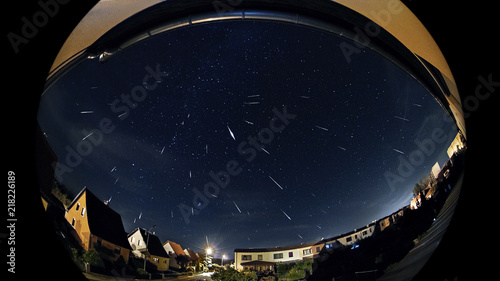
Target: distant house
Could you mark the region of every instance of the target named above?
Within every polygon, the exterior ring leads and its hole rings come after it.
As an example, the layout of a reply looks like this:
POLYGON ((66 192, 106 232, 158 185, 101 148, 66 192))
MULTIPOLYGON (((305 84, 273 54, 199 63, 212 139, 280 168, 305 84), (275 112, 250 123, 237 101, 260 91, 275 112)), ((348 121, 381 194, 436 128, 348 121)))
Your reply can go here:
POLYGON ((284 263, 295 262, 316 257, 323 251, 328 251, 343 246, 350 246, 361 240, 373 235, 375 230, 375 223, 371 223, 365 227, 334 237, 316 242, 292 246, 271 248, 261 248, 239 249, 234 249, 235 263, 235 269, 240 271, 245 269, 250 270, 261 271, 274 270, 274 265, 278 263, 284 263))
POLYGON ((170 267, 179 269, 183 266, 177 262, 177 257, 182 256, 184 256, 189 259, 188 254, 187 256, 180 245, 174 242, 170 241, 166 241, 163 245, 164 250, 170 255, 170 267))
POLYGON ((146 259, 156 266, 159 271, 166 271, 169 269, 170 257, 169 255, 162 246, 160 239, 154 234, 142 228, 137 228, 130 233, 127 238, 133 253, 135 257, 142 258, 146 259))
POLYGON ((91 249, 105 250, 106 255, 102 257, 109 260, 115 261, 121 257, 128 263, 131 248, 128 242, 125 230, 120 215, 99 199, 85 187, 84 187, 69 205, 65 214, 65 218, 75 230, 75 237, 86 252, 91 249))
POLYGON ((197 254, 192 250, 190 248, 186 248, 185 250, 184 248, 184 253, 185 253, 190 257, 193 262, 199 259, 199 255, 197 254))

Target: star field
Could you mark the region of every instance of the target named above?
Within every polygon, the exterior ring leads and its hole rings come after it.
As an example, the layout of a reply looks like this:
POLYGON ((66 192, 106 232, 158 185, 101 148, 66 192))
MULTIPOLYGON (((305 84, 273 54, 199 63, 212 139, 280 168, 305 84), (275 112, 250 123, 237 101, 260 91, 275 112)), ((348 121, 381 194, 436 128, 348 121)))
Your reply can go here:
POLYGON ((230 253, 234 248, 282 246, 310 242, 352 230, 391 213, 409 203, 414 183, 429 173, 433 163, 446 161, 446 150, 457 131, 434 98, 415 80, 394 64, 366 47, 349 64, 338 47, 345 39, 322 31, 288 24, 263 21, 228 21, 176 29, 139 42, 117 53, 104 63, 93 60, 85 60, 48 88, 42 97, 38 121, 63 165, 68 146, 75 148, 86 136, 82 131, 91 132, 103 118, 110 119, 114 128, 71 172, 64 173, 62 184, 75 192, 86 186, 104 200, 112 197, 111 207, 121 214, 126 231, 157 224, 156 232, 163 241, 171 240, 197 250, 208 238, 218 245, 219 253, 230 253), (405 156, 417 147, 413 141, 427 139, 435 128, 445 131, 447 139, 393 192, 388 186, 383 172, 397 170, 401 154, 405 156), (217 183, 212 174, 234 171, 229 181, 210 188, 208 196, 203 188, 209 183, 217 183), (151 87, 140 101, 120 98, 136 87, 151 87), (273 130, 272 119, 281 130, 273 130), (144 84, 145 74, 153 77, 144 84))

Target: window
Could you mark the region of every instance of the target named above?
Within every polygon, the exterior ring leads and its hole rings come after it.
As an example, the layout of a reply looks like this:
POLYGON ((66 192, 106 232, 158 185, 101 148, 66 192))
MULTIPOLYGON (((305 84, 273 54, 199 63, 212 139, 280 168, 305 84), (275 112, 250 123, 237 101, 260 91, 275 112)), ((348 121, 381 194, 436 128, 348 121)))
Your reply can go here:
POLYGON ((114 253, 120 255, 121 251, 121 248, 115 248, 114 251, 114 253))
POLYGON ((304 250, 303 251, 303 255, 308 255, 312 254, 312 250, 310 249, 306 249, 304 250))
POLYGON ((291 257, 293 257, 293 252, 289 252, 288 256, 291 257))
POLYGON ((283 257, 283 253, 277 253, 279 254, 274 254, 274 259, 282 259, 283 257))
POLYGON ((242 260, 252 260, 252 255, 242 255, 242 260))
POLYGON ((365 235, 367 235, 367 230, 363 231, 362 233, 363 237, 365 235))
POLYGON ((350 236, 346 238, 346 242, 351 242, 352 241, 352 237, 350 236))
POLYGON ((320 252, 320 247, 318 247, 320 246, 316 247, 316 252, 320 252))
POLYGON ((139 247, 140 245, 141 247, 142 241, 140 239, 139 239, 137 243, 139 247))
POLYGON ((135 241, 135 237, 132 237, 131 239, 131 243, 134 243, 135 241))
POLYGON ((76 207, 76 211, 78 211, 80 206, 80 203, 77 203, 76 207))
POLYGON ((263 255, 258 255, 258 260, 261 260, 259 261, 263 260, 263 255))
POLYGON ((158 263, 159 261, 159 259, 155 257, 153 259, 154 262, 158 263))
POLYGON ((74 217, 72 220, 71 226, 72 225, 74 227, 76 221, 74 217))
POLYGON ((84 206, 82 209, 81 216, 83 217, 85 213, 85 209, 86 210, 84 206))

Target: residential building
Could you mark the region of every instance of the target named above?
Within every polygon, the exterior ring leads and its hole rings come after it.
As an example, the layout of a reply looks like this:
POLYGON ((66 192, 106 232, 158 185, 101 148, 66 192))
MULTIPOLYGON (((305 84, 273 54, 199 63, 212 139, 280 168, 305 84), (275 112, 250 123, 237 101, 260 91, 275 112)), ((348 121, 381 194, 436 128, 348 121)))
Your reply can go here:
POLYGON ((372 223, 364 227, 332 238, 310 243, 292 246, 271 248, 239 249, 235 249, 235 270, 243 270, 245 269, 259 271, 274 270, 274 265, 278 263, 283 263, 294 262, 306 259, 311 259, 319 255, 322 251, 336 248, 342 245, 345 246, 353 245, 358 241, 371 236, 375 231, 375 223, 372 223))
POLYGON ((155 234, 148 231, 142 228, 137 228, 129 234, 127 238, 133 253, 135 257, 145 259, 149 261, 157 267, 158 271, 167 271, 169 268, 170 257, 168 253, 164 249, 160 240, 155 234))
POLYGON ((178 257, 182 256, 187 258, 185 259, 190 259, 189 257, 184 251, 180 245, 174 242, 170 241, 166 241, 163 245, 164 250, 169 254, 170 258, 170 267, 179 269, 183 266, 178 262, 178 257))
POLYGON ((95 249, 105 254, 103 258, 114 261, 122 257, 127 264, 131 250, 120 215, 98 198, 85 187, 84 187, 69 205, 65 214, 65 218, 68 222, 75 230, 74 235, 77 240, 85 251, 95 249))

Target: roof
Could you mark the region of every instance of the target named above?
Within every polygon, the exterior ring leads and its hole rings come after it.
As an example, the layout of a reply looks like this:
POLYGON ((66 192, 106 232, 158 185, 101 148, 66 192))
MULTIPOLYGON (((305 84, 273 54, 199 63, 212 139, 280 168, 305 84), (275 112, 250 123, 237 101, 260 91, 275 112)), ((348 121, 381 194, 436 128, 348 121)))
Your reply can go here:
POLYGON ((182 249, 182 247, 178 244, 174 242, 170 241, 168 241, 163 244, 169 244, 173 250, 176 255, 178 256, 182 255, 186 255, 186 254, 182 249))
POLYGON ((156 235, 149 232, 149 235, 148 232, 143 228, 136 228, 135 230, 131 232, 128 236, 129 236, 138 231, 140 231, 140 233, 146 243, 149 254, 161 257, 168 258, 170 257, 163 247, 163 246, 160 240, 156 235))
POLYGON ((185 253, 186 251, 188 252, 190 257, 192 258, 190 259, 197 260, 199 259, 199 257, 194 251, 189 248, 185 249, 185 253))
POLYGON ((131 249, 127 239, 127 235, 122 222, 121 217, 118 213, 105 204, 95 195, 89 191, 87 187, 84 187, 67 208, 70 209, 78 200, 81 196, 86 196, 86 211, 88 223, 91 234, 92 234, 102 239, 124 248, 131 249))

